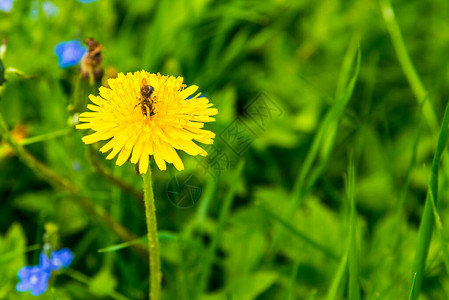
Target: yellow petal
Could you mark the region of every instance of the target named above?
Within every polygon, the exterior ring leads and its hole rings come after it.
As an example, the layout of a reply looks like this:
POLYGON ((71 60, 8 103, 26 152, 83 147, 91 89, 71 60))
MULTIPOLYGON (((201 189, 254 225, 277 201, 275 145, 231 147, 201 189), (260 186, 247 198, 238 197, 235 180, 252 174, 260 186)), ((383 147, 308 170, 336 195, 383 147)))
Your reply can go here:
POLYGON ((136 164, 139 160, 141 156, 142 151, 143 143, 142 141, 138 141, 135 145, 132 151, 131 162, 132 163, 136 164))
POLYGON ((178 171, 180 171, 184 169, 184 167, 183 163, 175 149, 172 146, 168 145, 168 150, 170 153, 170 155, 173 159, 173 164, 178 171))
POLYGON ((100 110, 100 107, 95 105, 89 104, 88 103, 87 107, 89 110, 97 112, 100 110))
POLYGON ((91 144, 99 141, 103 139, 103 133, 96 132, 94 133, 83 137, 82 140, 85 144, 91 144))
POLYGON ((114 145, 113 149, 106 158, 108 160, 113 158, 121 151, 127 140, 123 138, 122 139, 118 138, 117 137, 118 142, 114 145))
POLYGON ((98 112, 84 112, 80 114, 80 118, 93 118, 97 116, 98 116, 98 112))
POLYGON ((102 98, 98 96, 91 95, 90 94, 88 98, 92 101, 91 102, 99 106, 102 106, 105 102, 106 101, 102 98))
POLYGON ((180 92, 180 97, 181 99, 185 99, 192 94, 197 90, 198 90, 198 86, 194 85, 188 87, 187 88, 180 92))
POLYGON ((160 170, 166 170, 166 164, 163 158, 162 157, 160 149, 155 147, 155 152, 153 156, 157 165, 158 166, 160 170))
POLYGON ((90 124, 92 123, 86 123, 82 124, 77 124, 76 127, 78 129, 90 129, 92 125, 90 124))
POLYGON ((139 160, 139 172, 142 174, 146 174, 147 171, 149 166, 149 155, 144 152, 143 152, 139 160))
POLYGON ((131 149, 127 149, 125 146, 120 152, 116 162, 116 165, 120 166, 124 164, 128 159, 131 153, 132 147, 131 149))

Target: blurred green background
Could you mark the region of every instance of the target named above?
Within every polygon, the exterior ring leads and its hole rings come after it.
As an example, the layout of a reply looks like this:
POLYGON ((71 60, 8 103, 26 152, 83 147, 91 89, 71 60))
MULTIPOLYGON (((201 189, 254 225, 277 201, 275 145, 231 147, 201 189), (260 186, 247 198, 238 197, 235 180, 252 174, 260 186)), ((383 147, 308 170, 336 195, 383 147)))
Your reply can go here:
MULTIPOLYGON (((7 36, 7 50, 3 63, 36 78, 26 80, 10 73, 0 103, 0 110, 10 129, 21 128, 26 137, 47 136, 26 146, 30 153, 76 188, 77 192, 55 186, 12 154, 4 142, 0 147, 0 299, 29 299, 31 295, 14 291, 20 267, 37 263, 46 221, 58 225, 62 246, 72 249, 76 257, 69 270, 60 275, 41 299, 147 299, 148 271, 143 239, 119 248, 109 248, 123 242, 101 218, 96 217, 80 203, 87 201, 105 212, 139 238, 145 236, 145 218, 139 195, 143 183, 130 162, 119 168, 98 153, 96 162, 80 137, 86 133, 73 130, 67 107, 75 98, 80 66, 60 69, 53 49, 58 42, 93 37, 103 45, 104 68, 126 73, 140 70, 184 77, 185 83, 198 85, 219 111, 215 122, 205 126, 218 135, 207 159, 181 155, 187 169, 178 173, 171 164, 165 173, 152 166, 161 247, 164 299, 246 300, 256 299, 408 299, 411 292, 416 249, 423 243, 417 239, 440 127, 448 97, 449 4, 446 0, 412 1, 394 0, 395 16, 386 2, 370 1, 293 0, 247 1, 113 1, 101 0, 87 4, 74 1, 51 1, 58 10, 55 15, 42 8, 50 1, 14 1, 12 12, 0 12, 0 37, 7 36), (418 72, 414 72, 401 46, 405 45, 418 72), (403 44, 395 26, 396 21, 402 31, 403 44)), ((431 240, 420 299, 449 299, 449 279, 444 257, 447 236, 449 168, 443 167, 439 173, 438 211, 443 225, 431 240)), ((441 161, 448 162, 445 152, 441 161)))

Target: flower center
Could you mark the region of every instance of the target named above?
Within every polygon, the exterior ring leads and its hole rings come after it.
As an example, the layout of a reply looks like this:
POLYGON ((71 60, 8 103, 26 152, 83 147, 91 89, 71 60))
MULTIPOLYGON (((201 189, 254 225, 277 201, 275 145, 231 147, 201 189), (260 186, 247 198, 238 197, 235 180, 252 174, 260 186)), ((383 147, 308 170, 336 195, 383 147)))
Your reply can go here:
POLYGON ((54 259, 53 262, 54 265, 57 266, 61 266, 62 264, 61 260, 59 259, 54 259))
POLYGON ((38 281, 38 277, 36 275, 32 275, 29 280, 31 282, 29 283, 33 285, 36 284, 38 281))

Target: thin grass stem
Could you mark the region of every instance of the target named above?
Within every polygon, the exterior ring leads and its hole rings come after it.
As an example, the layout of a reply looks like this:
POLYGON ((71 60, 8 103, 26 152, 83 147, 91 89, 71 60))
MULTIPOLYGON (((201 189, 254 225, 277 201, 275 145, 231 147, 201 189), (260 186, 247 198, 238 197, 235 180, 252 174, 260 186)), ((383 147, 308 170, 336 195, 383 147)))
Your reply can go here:
POLYGON ((436 207, 438 204, 438 172, 442 154, 445 149, 447 143, 449 132, 449 104, 448 104, 445 111, 438 139, 437 146, 431 169, 431 174, 429 184, 429 189, 427 193, 426 201, 418 236, 418 241, 412 273, 412 274, 416 274, 415 289, 413 300, 417 300, 421 289, 424 278, 425 267, 434 224, 434 214, 432 206, 431 195, 433 198, 436 207))

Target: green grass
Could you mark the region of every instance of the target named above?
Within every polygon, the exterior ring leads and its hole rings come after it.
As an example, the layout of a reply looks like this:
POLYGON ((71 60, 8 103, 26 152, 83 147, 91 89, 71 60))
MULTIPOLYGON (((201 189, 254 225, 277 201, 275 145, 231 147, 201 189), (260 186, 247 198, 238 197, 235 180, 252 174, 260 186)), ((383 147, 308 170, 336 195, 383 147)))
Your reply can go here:
MULTIPOLYGON (((449 135, 449 104, 446 108, 438 139, 436 151, 432 164, 431 173, 429 181, 429 186, 428 195, 424 209, 419 233, 414 265, 413 272, 417 278, 413 280, 414 286, 414 295, 413 299, 417 299, 424 279, 426 261, 431 238, 435 220, 435 212, 439 221, 437 227, 440 239, 444 237, 442 230, 442 225, 436 208, 438 197, 438 184, 439 166, 442 155, 444 153, 449 135)), ((447 248, 443 238, 443 258, 447 259, 447 248)))
POLYGON ((70 268, 57 276, 41 299, 147 299, 149 290, 148 253, 142 183, 131 162, 118 167, 97 150, 101 144, 88 147, 80 141, 85 132, 72 129, 72 105, 77 109, 93 88, 79 80, 79 66, 59 69, 53 47, 60 42, 92 36, 102 44, 103 64, 106 71, 131 72, 142 70, 183 77, 187 84, 195 84, 219 110, 216 121, 205 126, 217 134, 208 158, 195 158, 179 151, 186 168, 180 173, 171 166, 162 172, 151 162, 162 270, 162 299, 200 300, 333 299, 449 299, 448 196, 449 168, 446 150, 448 136, 449 62, 447 58, 449 2, 443 0, 421 1, 253 1, 97 1, 86 5, 75 1, 51 0, 60 10, 52 17, 41 8, 34 17, 29 12, 43 2, 15 1, 11 13, 0 12, 0 39, 7 36, 7 49, 0 63, 0 82, 5 72, 7 80, 0 89, 0 299, 30 299, 30 294, 16 292, 17 272, 23 265, 37 265, 47 222, 56 223, 61 246, 70 248, 76 255, 70 268), (224 134, 237 120, 244 130, 237 141, 224 134), (18 128, 26 128, 23 140, 12 139, 18 128), (242 142, 250 141, 245 149, 230 149, 242 142), (195 190, 178 183, 187 178, 195 190), (182 196, 192 197, 192 202, 179 202, 182 196), (170 194, 175 186, 181 193, 170 194))

